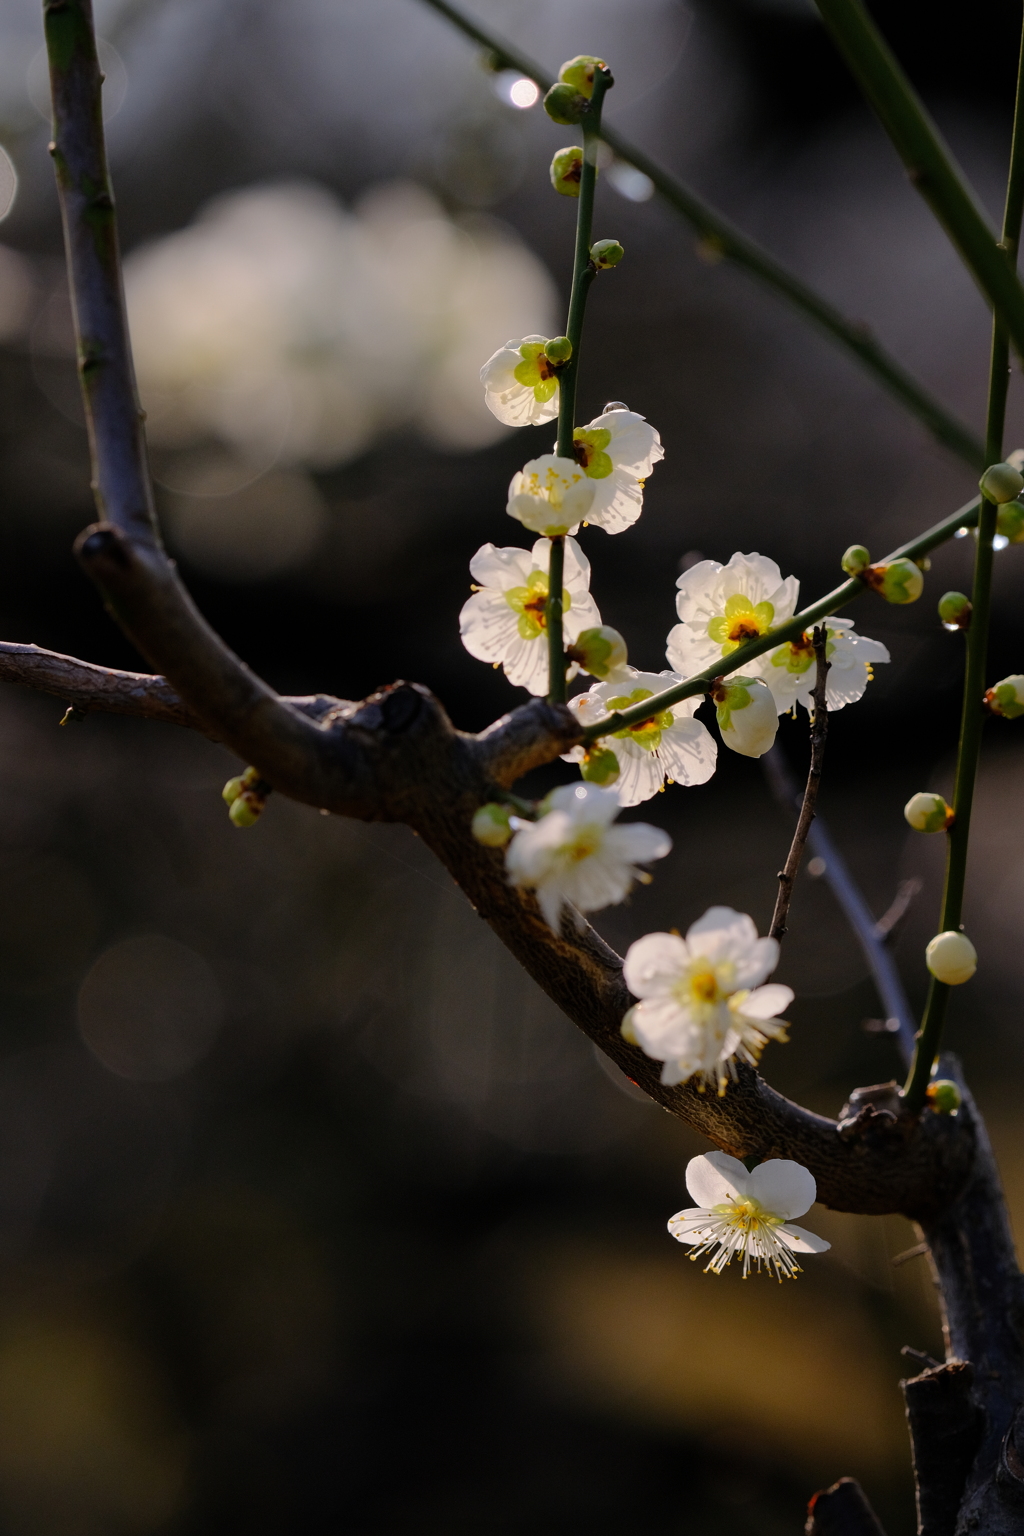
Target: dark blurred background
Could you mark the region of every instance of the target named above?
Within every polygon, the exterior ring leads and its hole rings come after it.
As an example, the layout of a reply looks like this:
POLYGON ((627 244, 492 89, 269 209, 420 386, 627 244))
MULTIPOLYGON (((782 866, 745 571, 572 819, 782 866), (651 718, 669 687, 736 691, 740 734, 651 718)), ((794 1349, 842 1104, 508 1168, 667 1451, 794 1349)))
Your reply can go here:
MULTIPOLYGON (((58 703, 7 689, 0 706, 0 1531, 11 1536, 250 1533, 780 1533, 800 1530, 808 1493, 845 1473, 861 1478, 893 1536, 915 1527, 900 1399, 901 1345, 941 1348, 934 1296, 906 1222, 810 1213, 834 1246, 790 1287, 705 1276, 664 1233, 700 1140, 643 1100, 534 989, 406 829, 344 824, 280 800, 243 836, 228 823, 218 790, 238 766, 221 748, 163 727, 95 717, 60 730, 58 703)), ((523 543, 503 509, 509 475, 551 442, 549 427, 504 436, 479 402, 478 365, 509 335, 562 330, 574 208, 548 188, 549 156, 572 138, 417 0, 112 0, 97 5, 130 306, 166 537, 205 614, 279 689, 356 697, 400 675, 431 685, 461 727, 480 728, 518 696, 459 646, 457 616, 480 543, 523 543)), ((835 584, 841 551, 856 538, 879 554, 967 499, 972 478, 843 357, 739 272, 700 260, 692 235, 625 166, 604 166, 595 233, 622 239, 627 259, 592 295, 581 382, 583 419, 614 397, 649 416, 666 443, 639 525, 626 536, 585 535, 602 616, 624 630, 638 665, 659 668, 682 564, 758 548, 815 594, 835 584)), ((617 76, 607 115, 878 335, 977 430, 989 347, 986 312, 801 0, 478 0, 474 11, 551 68, 579 50, 603 55, 617 76)), ((70 542, 93 514, 47 139, 44 60, 37 0, 6 0, 0 27, 0 397, 0 633, 114 665, 139 665, 71 559, 70 542)), ((910 876, 924 881, 898 949, 911 994, 923 995, 922 946, 934 928, 942 849, 907 832, 900 808, 915 789, 948 787, 962 655, 935 618, 936 597, 970 578, 968 540, 938 552, 923 601, 905 612, 864 597, 850 614, 893 653, 862 701, 832 720, 823 810, 878 914, 910 876)), ((968 1058, 1017 1210, 1024 1200, 1024 1152, 1018 1131, 1021 870, 1020 727, 993 721, 986 746, 966 924, 982 953, 979 978, 955 998, 950 1042, 968 1058)), ((729 902, 766 927, 789 830, 754 763, 728 754, 709 786, 670 792, 639 812, 671 829, 677 849, 650 886, 599 924, 616 945, 729 902)), ((899 1071, 891 1038, 864 1028, 880 1005, 825 882, 803 874, 779 976, 796 988, 792 1044, 768 1051, 769 1081, 832 1114, 852 1087, 899 1071)), ((880 3, 874 10, 995 216, 1006 162, 1020 8, 985 0, 971 6, 880 3)), ((991 678, 1020 668, 1022 553, 999 554, 991 678)), ((779 737, 799 772, 806 726, 785 721, 779 737)), ((1024 444, 1020 389, 1014 378, 1008 449, 1024 444)))

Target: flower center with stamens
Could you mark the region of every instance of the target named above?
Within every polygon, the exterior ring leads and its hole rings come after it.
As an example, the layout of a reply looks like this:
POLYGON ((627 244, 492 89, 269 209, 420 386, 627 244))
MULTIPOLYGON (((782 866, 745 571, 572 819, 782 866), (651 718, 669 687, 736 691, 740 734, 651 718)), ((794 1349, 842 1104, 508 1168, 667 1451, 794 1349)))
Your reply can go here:
MULTIPOLYGON (((538 638, 546 629, 546 609, 549 588, 547 572, 535 568, 530 574, 525 586, 508 589, 504 594, 507 605, 519 615, 518 632, 523 639, 530 640, 538 638)), ((563 615, 571 608, 571 597, 567 590, 563 588, 562 597, 563 615)))
MULTIPOLYGON (((616 739, 631 740, 638 746, 648 751, 654 751, 660 744, 662 733, 673 725, 674 718, 671 709, 655 713, 648 718, 614 733, 616 739)), ((653 696, 651 689, 638 688, 628 695, 618 696, 607 701, 607 709, 611 712, 622 710, 653 696)))
POLYGON ((602 845, 604 828, 599 825, 589 825, 578 829, 572 841, 564 846, 560 851, 563 858, 570 863, 579 863, 598 852, 602 845))
POLYGON ((749 598, 741 594, 734 594, 726 601, 724 613, 708 621, 707 632, 710 638, 721 645, 722 655, 730 654, 745 641, 757 638, 770 629, 774 616, 774 606, 767 601, 753 605, 749 598))
POLYGON ((595 429, 579 428, 574 431, 573 454, 589 478, 596 479, 606 478, 611 473, 614 466, 611 457, 605 452, 611 440, 611 432, 606 429, 595 429))

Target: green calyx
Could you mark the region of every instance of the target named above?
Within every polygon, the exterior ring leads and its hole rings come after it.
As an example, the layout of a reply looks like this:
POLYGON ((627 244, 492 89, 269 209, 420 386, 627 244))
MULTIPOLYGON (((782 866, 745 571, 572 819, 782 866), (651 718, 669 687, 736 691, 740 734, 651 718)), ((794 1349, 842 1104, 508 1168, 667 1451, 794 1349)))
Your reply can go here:
MULTIPOLYGON (((672 726, 674 719, 673 712, 669 709, 659 712, 647 719, 613 733, 616 739, 630 740, 645 750, 652 751, 659 746, 663 732, 672 726)), ((629 694, 616 697, 607 701, 608 712, 624 710, 653 696, 651 689, 638 688, 629 694)))
POLYGON ((758 638, 770 629, 774 616, 774 607, 769 601, 753 605, 748 598, 740 594, 733 594, 726 602, 724 614, 710 620, 707 627, 708 637, 722 646, 722 655, 728 655, 747 640, 758 638))
POLYGON ((609 785, 619 777, 620 769, 618 758, 612 749, 597 747, 585 753, 581 766, 582 777, 587 781, 602 785, 609 785))
POLYGON ((590 261, 598 271, 612 269, 621 262, 625 254, 624 249, 618 241, 613 239, 603 239, 594 243, 590 249, 590 261))
POLYGON ((584 162, 582 147, 571 146, 558 151, 553 157, 550 168, 550 178, 554 190, 563 196, 578 197, 584 162))
MULTIPOLYGON (((532 570, 525 586, 508 589, 504 594, 507 605, 519 615, 518 632, 523 639, 530 640, 538 638, 546 629, 546 607, 549 588, 547 572, 539 570, 532 570)), ((571 598, 568 590, 563 589, 562 596, 563 614, 568 612, 571 606, 571 598)))
POLYGON ((866 546, 854 544, 847 548, 841 560, 841 567, 849 575, 854 576, 859 575, 870 565, 870 556, 866 546))
POLYGON ((547 357, 545 349, 549 343, 523 343, 519 349, 523 360, 512 371, 517 382, 532 390, 537 401, 543 403, 553 398, 558 388, 558 383, 556 367, 547 357))
POLYGON ((605 478, 610 475, 614 466, 611 457, 604 451, 611 442, 611 432, 607 429, 598 429, 576 428, 573 433, 575 457, 589 478, 596 479, 605 478))
POLYGON ((589 110, 589 100, 572 85, 564 82, 558 82, 550 88, 544 98, 544 108, 548 116, 555 122, 561 125, 578 125, 589 110))
POLYGON ((628 657, 626 644, 620 633, 610 626, 601 625, 582 631, 567 649, 567 656, 578 664, 583 671, 600 680, 607 679, 612 670, 626 665, 628 657))
POLYGON ((595 73, 597 69, 608 70, 604 61, 594 56, 578 55, 563 64, 559 72, 559 81, 570 86, 588 100, 593 94, 595 73))
POLYGON ((741 710, 751 704, 751 693, 745 685, 748 679, 738 679, 719 690, 715 692, 717 722, 721 730, 727 730, 730 726, 732 712, 741 710))
POLYGON ((997 533, 1007 539, 1010 544, 1024 543, 1024 504, 1016 500, 1005 503, 999 507, 997 515, 997 533))
POLYGON ((917 601, 923 590, 923 576, 921 570, 915 562, 905 557, 899 557, 887 563, 869 566, 862 574, 869 585, 890 603, 901 605, 917 601))

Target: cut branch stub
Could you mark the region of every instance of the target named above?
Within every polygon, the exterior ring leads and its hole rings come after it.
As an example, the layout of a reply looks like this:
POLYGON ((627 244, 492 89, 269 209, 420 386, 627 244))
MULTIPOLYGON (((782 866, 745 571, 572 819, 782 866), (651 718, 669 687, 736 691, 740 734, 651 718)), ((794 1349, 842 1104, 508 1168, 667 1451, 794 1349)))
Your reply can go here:
POLYGON ((814 1495, 809 1504, 804 1536, 886 1536, 883 1529, 860 1486, 854 1478, 844 1477, 830 1487, 814 1495))

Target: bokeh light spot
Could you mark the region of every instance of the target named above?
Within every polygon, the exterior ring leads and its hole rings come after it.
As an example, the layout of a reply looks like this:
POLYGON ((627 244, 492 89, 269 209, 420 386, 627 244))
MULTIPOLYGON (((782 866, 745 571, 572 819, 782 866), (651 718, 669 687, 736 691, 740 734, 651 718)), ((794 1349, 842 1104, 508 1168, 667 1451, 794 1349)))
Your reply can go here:
POLYGON ((78 1000, 78 1024, 83 1040, 100 1062, 117 1075, 138 1081, 164 1081, 181 1075, 207 1055, 221 1024, 223 1005, 220 989, 205 961, 189 947, 159 934, 126 939, 108 948, 95 963, 82 983, 78 1000))

